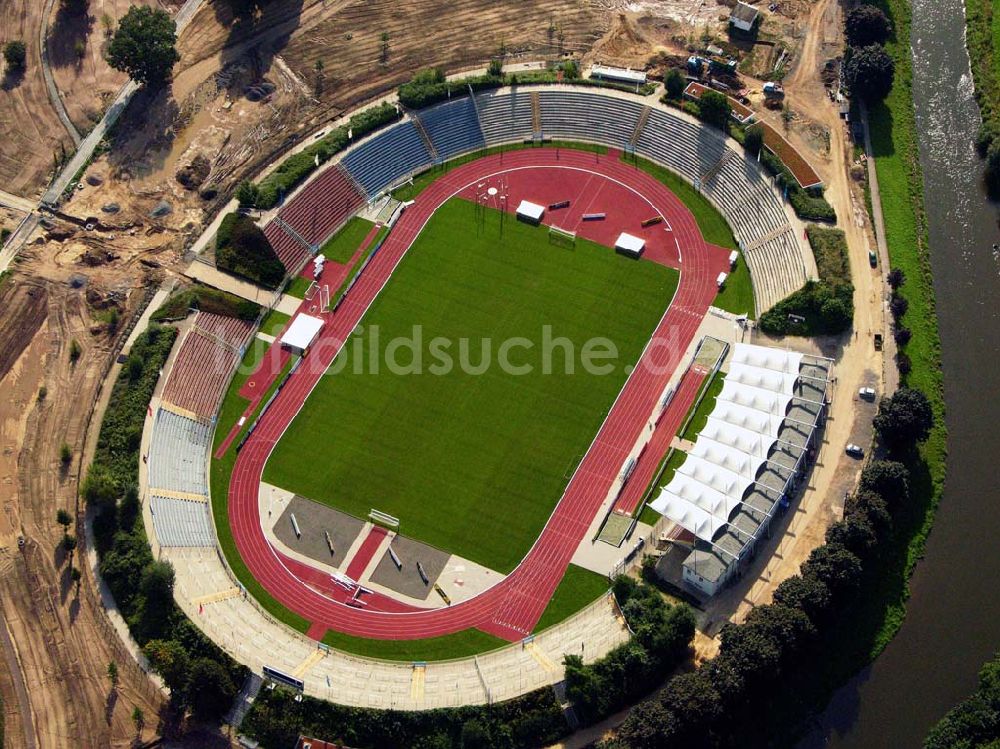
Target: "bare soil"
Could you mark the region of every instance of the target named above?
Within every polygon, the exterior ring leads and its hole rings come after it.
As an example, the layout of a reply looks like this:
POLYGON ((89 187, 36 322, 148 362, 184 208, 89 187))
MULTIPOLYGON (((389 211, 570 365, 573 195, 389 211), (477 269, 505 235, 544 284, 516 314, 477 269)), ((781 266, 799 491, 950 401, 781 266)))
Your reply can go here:
MULTIPOLYGON (((70 273, 49 249, 33 249, 0 289, 0 386, 6 396, 0 400, 0 431, 5 448, 0 458, 0 480, 3 486, 3 513, 0 519, 0 610, 15 646, 19 673, 0 676, 6 705, 20 706, 13 681, 22 680, 30 704, 8 728, 23 741, 16 745, 113 747, 130 745, 137 734, 131 717, 134 706, 143 710, 147 725, 142 738, 153 737, 163 703, 161 696, 126 655, 95 598, 81 523, 71 530, 81 542, 71 560, 60 548, 62 529, 55 521, 56 509, 66 509, 81 522, 76 499, 81 451, 92 405, 101 386, 111 349, 110 339, 86 302, 88 291, 54 279, 70 273), (106 675, 109 662, 117 662, 121 679, 114 689, 106 675), (75 365, 69 361, 70 341, 77 340, 83 352, 75 365), (74 460, 66 467, 58 456, 63 442, 70 446, 74 460), (70 566, 79 567, 84 577, 79 588, 70 581, 70 566), (39 398, 40 387, 47 387, 45 398, 39 398)), ((94 274, 89 293, 103 299, 109 293, 100 274, 94 274)))

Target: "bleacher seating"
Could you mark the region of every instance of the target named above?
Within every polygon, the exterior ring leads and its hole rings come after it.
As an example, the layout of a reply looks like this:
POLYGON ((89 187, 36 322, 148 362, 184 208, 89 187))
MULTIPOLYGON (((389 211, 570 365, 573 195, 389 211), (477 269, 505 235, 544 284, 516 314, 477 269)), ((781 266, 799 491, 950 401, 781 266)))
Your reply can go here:
POLYGON ((356 182, 365 190, 369 198, 373 198, 394 182, 413 172, 430 165, 431 158, 412 122, 405 121, 382 131, 347 154, 341 162, 356 182))
POLYGON ((215 338, 202 334, 195 326, 186 334, 176 357, 162 395, 163 400, 206 419, 213 417, 239 359, 237 352, 227 346, 221 345, 215 338))
POLYGON ((425 110, 417 114, 437 153, 439 160, 444 161, 463 153, 481 148, 486 144, 479 122, 475 106, 471 98, 467 96, 425 110))
POLYGON ((149 474, 148 483, 153 493, 158 489, 187 494, 207 496, 208 490, 206 480, 207 456, 212 434, 212 425, 199 422, 172 412, 161 407, 157 410, 147 462, 149 474))
POLYGON ((302 190, 300 194, 279 212, 280 218, 307 242, 318 247, 365 203, 365 197, 358 192, 339 164, 334 164, 325 170, 302 190))
POLYGON ((479 112, 481 128, 487 144, 492 145, 525 140, 532 137, 532 112, 530 94, 521 90, 510 92, 491 91, 477 94, 477 105, 479 112))
POLYGON ((662 164, 685 177, 690 183, 695 183, 719 161, 726 147, 724 138, 718 130, 697 124, 662 110, 653 110, 636 144, 636 152, 662 164))
POLYGON ((153 494, 150 499, 150 508, 157 540, 161 546, 191 547, 196 546, 214 546, 214 538, 208 504, 204 502, 164 497, 153 494))
MULTIPOLYGON (((295 273, 303 266, 310 254, 309 250, 297 239, 282 227, 280 222, 272 219, 264 228, 264 232, 276 254, 288 273, 295 273)), ((308 205, 307 201, 302 201, 303 208, 308 205)), ((293 203, 299 203, 296 199, 293 203)))
POLYGON ((574 90, 558 91, 544 91, 539 92, 543 137, 557 139, 574 139, 600 142, 616 148, 624 148, 629 142, 643 111, 643 104, 630 100, 574 90))
POLYGON ((257 330, 253 322, 232 317, 203 312, 199 312, 194 321, 194 326, 204 333, 236 351, 242 351, 257 330))

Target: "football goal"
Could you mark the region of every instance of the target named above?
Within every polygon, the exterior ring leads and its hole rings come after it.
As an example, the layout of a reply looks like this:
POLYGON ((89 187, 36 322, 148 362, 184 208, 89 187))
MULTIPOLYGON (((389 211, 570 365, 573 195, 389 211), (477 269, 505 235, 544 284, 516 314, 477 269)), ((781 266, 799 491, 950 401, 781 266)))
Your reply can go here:
POLYGON ((576 241, 576 236, 575 232, 570 231, 554 226, 550 226, 549 231, 549 243, 557 246, 570 248, 575 247, 576 241))

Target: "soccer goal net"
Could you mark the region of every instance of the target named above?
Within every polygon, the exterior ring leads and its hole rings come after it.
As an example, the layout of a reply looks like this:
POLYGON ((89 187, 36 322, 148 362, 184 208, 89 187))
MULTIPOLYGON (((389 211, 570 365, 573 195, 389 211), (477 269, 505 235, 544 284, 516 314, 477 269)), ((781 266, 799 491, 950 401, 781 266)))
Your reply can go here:
POLYGON ((575 232, 569 231, 552 225, 549 229, 549 242, 551 244, 563 247, 574 247, 576 242, 576 236, 575 232))

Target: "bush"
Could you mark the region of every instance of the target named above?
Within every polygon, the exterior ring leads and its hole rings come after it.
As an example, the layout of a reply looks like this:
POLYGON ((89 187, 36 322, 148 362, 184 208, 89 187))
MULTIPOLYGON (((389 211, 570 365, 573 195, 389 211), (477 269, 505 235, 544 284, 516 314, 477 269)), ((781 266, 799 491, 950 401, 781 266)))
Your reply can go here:
POLYGON ((899 294, 893 293, 890 302, 890 311, 895 321, 897 321, 905 315, 908 310, 909 303, 907 299, 899 294))
POLYGON ((189 288, 172 294, 152 315, 151 319, 158 322, 183 319, 194 309, 249 321, 256 320, 261 310, 260 305, 219 290, 198 283, 189 288))
POLYGON ((743 145, 748 154, 754 157, 759 155, 763 147, 764 141, 762 128, 758 126, 752 127, 746 129, 743 145))
POLYGON ((894 333, 894 339, 897 345, 897 346, 904 347, 908 344, 912 336, 910 329, 905 327, 898 327, 894 333))
POLYGON ((996 740, 1000 733, 1000 652, 992 660, 983 666, 979 673, 979 680, 977 689, 971 696, 950 711, 936 724, 932 727, 924 743, 924 749, 953 749, 957 747, 981 747, 996 746, 996 740))
POLYGON ((4 44, 3 53, 8 70, 14 72, 20 72, 25 69, 26 59, 26 48, 24 43, 19 40, 13 40, 4 44))
POLYGON ((788 199, 798 217, 808 221, 819 221, 832 223, 836 222, 836 214, 834 209, 823 196, 822 188, 815 188, 803 189, 790 171, 776 155, 764 148, 759 155, 760 161, 768 172, 776 177, 776 184, 785 187, 788 199))
POLYGON ((853 286, 849 284, 832 285, 824 281, 808 281, 803 288, 779 302, 760 317, 760 329, 771 335, 800 335, 807 336, 842 333, 850 328, 853 318, 853 286), (789 314, 805 318, 804 322, 797 322, 789 318, 789 314))
POLYGON ((216 236, 216 265, 219 269, 236 276, 244 278, 269 290, 275 289, 282 283, 287 271, 278 258, 265 234, 248 215, 230 214, 237 217, 231 221, 228 216, 224 219, 216 236))
POLYGON ((896 290, 902 286, 905 282, 905 273, 900 269, 892 269, 887 275, 887 284, 894 290, 896 290))

